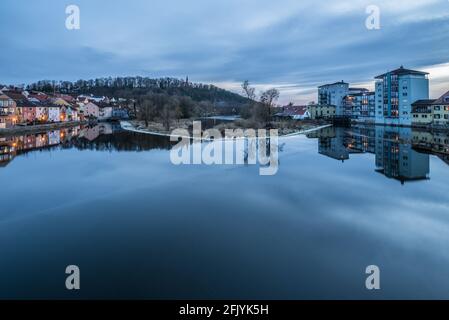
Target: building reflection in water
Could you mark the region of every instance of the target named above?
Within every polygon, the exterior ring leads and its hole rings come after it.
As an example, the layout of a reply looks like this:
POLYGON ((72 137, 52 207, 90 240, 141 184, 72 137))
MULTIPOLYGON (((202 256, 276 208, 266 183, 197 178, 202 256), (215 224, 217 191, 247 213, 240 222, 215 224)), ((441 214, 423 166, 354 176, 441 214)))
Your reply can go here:
POLYGON ((430 155, 435 155, 449 165, 449 140, 448 133, 420 131, 411 128, 376 126, 356 126, 358 127, 345 128, 331 127, 306 135, 310 138, 317 138, 319 146, 318 150, 320 154, 342 161, 350 159, 351 154, 364 153, 370 153, 375 155, 375 170, 389 178, 393 178, 398 180, 402 183, 409 181, 429 179, 430 167, 430 155))
POLYGON ((4 167, 16 156, 17 152, 17 144, 12 137, 0 137, 0 167, 4 167))
POLYGON ((61 148, 66 149, 71 148, 95 150, 124 151, 144 151, 154 149, 169 149, 172 145, 170 141, 164 137, 139 134, 122 130, 118 123, 100 123, 95 126, 80 126, 49 131, 41 133, 24 134, 12 136, 6 136, 0 137, 0 167, 5 167, 17 156, 34 151, 41 151, 52 150, 55 148, 61 148))
POLYGON ((343 143, 344 139, 344 131, 340 130, 326 130, 327 131, 325 137, 319 139, 319 143, 318 150, 320 154, 327 156, 334 159, 344 161, 349 159, 349 152, 351 149, 346 148, 343 143), (332 133, 329 136, 329 131, 332 133))
POLYGON ((376 163, 377 171, 389 177, 397 179, 402 182, 414 180, 424 180, 429 178, 429 154, 421 153, 413 150, 411 141, 412 139, 412 132, 411 128, 395 128, 395 130, 383 127, 376 128, 376 163))
MULTIPOLYGON (((402 183, 408 181, 429 179, 430 169, 430 155, 434 155, 449 165, 449 137, 448 133, 417 130, 410 128, 375 126, 358 126, 349 128, 330 127, 307 134, 307 138, 318 139, 318 153, 339 161, 346 161, 357 154, 370 153, 375 155, 375 170, 389 178, 397 179, 402 183)), ((118 123, 101 123, 95 126, 74 127, 34 134, 26 134, 0 137, 0 167, 5 167, 17 156, 33 151, 43 151, 57 148, 68 149, 108 151, 146 151, 154 149, 163 149, 168 150, 177 144, 166 137, 141 134, 122 130, 118 123)), ((249 163, 250 156, 249 150, 257 150, 246 141, 242 145, 245 165, 249 163)), ((282 152, 283 143, 277 147, 282 152)), ((272 150, 268 146, 265 150, 272 150)))

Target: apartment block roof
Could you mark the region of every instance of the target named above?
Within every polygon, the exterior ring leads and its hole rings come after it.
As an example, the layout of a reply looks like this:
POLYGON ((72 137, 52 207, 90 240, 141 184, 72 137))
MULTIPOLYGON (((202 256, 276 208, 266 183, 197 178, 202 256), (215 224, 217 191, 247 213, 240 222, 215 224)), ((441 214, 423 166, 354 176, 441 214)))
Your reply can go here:
POLYGON ((391 74, 398 75, 427 75, 430 73, 425 72, 408 69, 407 69, 402 66, 399 68, 386 73, 380 75, 375 77, 375 79, 381 79, 389 73, 391 74))
POLYGON ((421 99, 423 100, 418 100, 413 103, 412 102, 412 106, 428 106, 434 104, 434 102, 437 100, 431 99, 421 99))
POLYGON ((349 85, 349 83, 347 83, 342 80, 343 81, 328 84, 322 85, 317 88, 320 88, 330 86, 342 84, 346 84, 349 85))

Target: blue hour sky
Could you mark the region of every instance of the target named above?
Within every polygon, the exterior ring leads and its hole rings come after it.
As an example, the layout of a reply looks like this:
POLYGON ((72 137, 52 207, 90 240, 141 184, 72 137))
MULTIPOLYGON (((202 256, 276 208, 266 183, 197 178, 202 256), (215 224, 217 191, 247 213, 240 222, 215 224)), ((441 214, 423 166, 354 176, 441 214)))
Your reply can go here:
POLYGON ((35 0, 2 0, 0 23, 2 46, 0 52, 0 83, 9 84, 27 83, 41 79, 72 80, 109 76, 139 75, 153 77, 170 76, 183 78, 188 75, 191 81, 210 83, 238 92, 240 83, 246 78, 260 90, 276 86, 281 92, 280 102, 304 103, 316 99, 316 86, 329 82, 344 80, 352 84, 372 88, 374 76, 402 65, 406 67, 430 72, 431 96, 436 98, 449 89, 449 0, 348 0, 331 1, 303 0, 126 0, 35 0), (79 5, 81 24, 80 30, 66 30, 66 7, 71 4, 79 5), (368 30, 365 26, 367 5, 376 5, 380 8, 381 30, 368 30))

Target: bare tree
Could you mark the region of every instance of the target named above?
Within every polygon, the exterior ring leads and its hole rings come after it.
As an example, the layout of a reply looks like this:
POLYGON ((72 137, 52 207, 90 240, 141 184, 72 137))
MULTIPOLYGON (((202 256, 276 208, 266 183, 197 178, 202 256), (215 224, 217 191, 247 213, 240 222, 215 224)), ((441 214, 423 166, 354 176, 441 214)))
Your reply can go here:
POLYGON ((244 93, 249 100, 256 100, 255 88, 250 86, 250 84, 248 80, 246 80, 241 84, 244 93))
POLYGON ((165 103, 161 111, 161 116, 163 124, 167 132, 170 128, 171 121, 175 118, 175 111, 177 107, 177 101, 173 99, 171 99, 165 103))
POLYGON ((249 80, 245 80, 241 85, 242 90, 244 95, 248 100, 247 104, 242 107, 240 113, 241 117, 246 119, 251 118, 255 118, 256 106, 256 97, 255 88, 250 86, 249 80))
POLYGON ((264 105, 267 110, 268 114, 268 121, 271 121, 271 110, 274 106, 280 95, 280 93, 277 89, 273 88, 262 93, 261 97, 260 98, 260 102, 264 105))
POLYGON ((139 108, 138 117, 139 119, 144 121, 145 122, 145 126, 148 127, 150 119, 151 120, 153 120, 157 113, 156 107, 151 99, 143 99, 140 104, 139 108))
POLYGON ((279 91, 277 89, 273 88, 262 93, 260 100, 261 102, 262 103, 270 107, 273 107, 275 102, 277 101, 280 95, 279 91))
POLYGON ((180 105, 179 104, 175 107, 174 114, 174 115, 178 123, 179 123, 179 121, 183 116, 183 111, 180 105))

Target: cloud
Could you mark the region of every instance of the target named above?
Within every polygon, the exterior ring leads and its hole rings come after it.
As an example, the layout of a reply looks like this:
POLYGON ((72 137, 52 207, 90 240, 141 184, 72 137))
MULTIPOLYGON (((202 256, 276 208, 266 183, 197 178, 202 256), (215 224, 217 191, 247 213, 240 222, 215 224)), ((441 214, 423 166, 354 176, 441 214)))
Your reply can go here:
POLYGON ((427 67, 422 70, 428 72, 430 81, 430 97, 435 99, 441 97, 445 93, 449 91, 449 63, 443 63, 445 64, 440 64, 427 67))
MULTIPOLYGON (((29 82, 43 78, 72 79, 122 75, 165 76, 190 77, 193 81, 221 84, 239 91, 238 84, 247 78, 259 88, 278 87, 282 93, 281 100, 302 103, 315 99, 313 89, 324 82, 344 80, 353 83, 369 84, 375 75, 402 65, 412 68, 427 68, 448 63, 449 49, 449 2, 433 0, 392 1, 382 0, 330 1, 326 2, 286 0, 277 1, 261 0, 181 1, 141 0, 127 1, 119 0, 77 1, 81 12, 81 30, 71 31, 65 29, 65 7, 71 3, 64 1, 39 0, 33 2, 22 0, 4 0, 0 16, 0 28, 6 31, 2 38, 4 45, 0 54, 0 82, 13 83, 29 82), (381 10, 381 30, 370 31, 365 28, 366 5, 377 4, 381 10)), ((448 84, 444 78, 436 84, 441 88, 448 84)))

